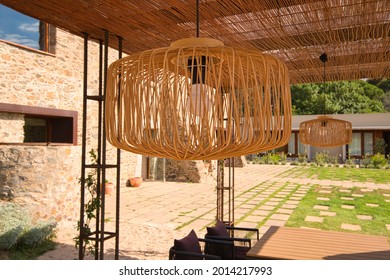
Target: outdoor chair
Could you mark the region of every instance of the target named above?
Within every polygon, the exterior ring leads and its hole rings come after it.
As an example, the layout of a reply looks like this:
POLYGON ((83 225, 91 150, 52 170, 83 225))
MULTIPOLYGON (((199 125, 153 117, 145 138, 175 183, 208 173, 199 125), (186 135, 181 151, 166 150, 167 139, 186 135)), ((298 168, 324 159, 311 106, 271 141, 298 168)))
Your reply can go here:
POLYGON ((197 237, 197 236, 193 229, 187 236, 179 240, 175 239, 174 242, 174 246, 171 247, 169 251, 169 260, 216 260, 221 259, 218 255, 207 254, 202 252, 202 248, 212 245, 217 246, 217 245, 222 246, 226 246, 231 247, 231 243, 225 241, 215 240, 202 239, 197 237))
POLYGON ((214 227, 207 227, 207 234, 205 235, 205 239, 212 239, 220 241, 228 242, 230 245, 222 244, 214 244, 210 243, 205 245, 205 253, 208 254, 217 255, 223 259, 239 259, 246 259, 246 254, 252 246, 251 242, 251 238, 246 237, 252 234, 256 234, 256 239, 259 240, 259 233, 258 229, 254 228, 237 227, 231 226, 227 226, 221 221, 217 221, 214 227), (245 234, 245 237, 237 237, 243 235, 241 234, 245 234))

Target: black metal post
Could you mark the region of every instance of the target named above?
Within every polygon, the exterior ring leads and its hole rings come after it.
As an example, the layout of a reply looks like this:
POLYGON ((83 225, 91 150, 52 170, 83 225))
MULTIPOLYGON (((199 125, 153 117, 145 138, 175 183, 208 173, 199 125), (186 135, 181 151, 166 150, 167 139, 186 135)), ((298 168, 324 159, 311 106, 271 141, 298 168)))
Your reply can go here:
POLYGON ((85 176, 86 164, 85 160, 86 156, 86 128, 87 110, 88 78, 88 34, 84 32, 84 56, 83 91, 83 112, 82 137, 81 166, 80 189, 80 207, 79 230, 79 258, 80 260, 84 259, 84 234, 83 230, 84 226, 84 212, 85 190, 85 176))

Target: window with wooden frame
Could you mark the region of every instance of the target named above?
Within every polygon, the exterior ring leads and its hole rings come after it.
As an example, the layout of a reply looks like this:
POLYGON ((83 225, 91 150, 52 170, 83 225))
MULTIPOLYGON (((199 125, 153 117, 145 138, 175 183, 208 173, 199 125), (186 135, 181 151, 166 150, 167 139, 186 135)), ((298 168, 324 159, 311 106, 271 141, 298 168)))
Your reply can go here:
POLYGON ((306 154, 306 152, 305 145, 300 142, 299 137, 299 132, 292 132, 290 138, 288 145, 288 151, 287 149, 288 156, 297 156, 301 154, 306 154))
POLYGON ((9 8, 3 5, 0 5, 0 41, 23 48, 36 51, 42 51, 46 53, 55 54, 56 34, 56 29, 54 26, 23 14, 9 8))
POLYGON ((374 135, 373 131, 362 131, 360 132, 353 132, 352 137, 352 141, 348 146, 348 152, 349 156, 355 157, 359 158, 365 155, 371 155, 373 154, 374 146, 374 135))
POLYGON ((1 144, 30 144, 57 145, 61 144, 70 145, 77 145, 77 122, 78 112, 75 111, 56 109, 21 105, 0 103, 0 112, 11 114, 22 114, 24 117, 24 126, 14 128, 12 129, 23 130, 15 134, 24 134, 23 141, 15 142, 11 141, 3 142, 0 140, 1 144))

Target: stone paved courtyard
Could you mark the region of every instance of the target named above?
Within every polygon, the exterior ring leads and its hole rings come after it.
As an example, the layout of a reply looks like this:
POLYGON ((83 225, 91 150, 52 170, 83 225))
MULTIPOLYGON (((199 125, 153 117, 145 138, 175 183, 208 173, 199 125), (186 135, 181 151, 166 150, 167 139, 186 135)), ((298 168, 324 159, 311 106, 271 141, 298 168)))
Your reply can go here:
MULTIPOLYGON (((152 259, 167 259, 168 250, 173 243, 174 238, 182 238, 194 229, 199 237, 203 237, 206 231, 206 227, 214 224, 216 215, 216 181, 210 176, 205 183, 144 182, 139 188, 124 187, 121 191, 121 213, 120 238, 121 258, 152 259)), ((235 225, 243 227, 257 227, 262 235, 271 225, 283 226, 313 185, 319 186, 317 202, 313 207, 317 212, 317 216, 306 216, 304 220, 314 223, 321 223, 327 218, 336 215, 325 205, 329 200, 330 193, 336 189, 343 193, 341 209, 355 209, 354 201, 362 195, 376 189, 383 189, 389 193, 384 196, 385 201, 390 203, 390 185, 381 184, 309 179, 302 179, 286 178, 278 175, 294 167, 287 165, 248 165, 244 168, 235 168, 235 225), (353 187, 361 189, 360 194, 350 193, 353 187)), ((106 217, 113 221, 114 213, 114 196, 107 197, 107 204, 106 217)), ((343 222, 340 229, 356 232, 360 230, 359 226, 343 222)), ((106 247, 106 252, 112 252, 113 242, 109 241, 106 247)), ((360 215, 358 219, 367 220, 373 219, 368 215, 360 215)), ((374 202, 368 207, 378 207, 374 202)), ((41 259, 51 259, 48 254, 41 259)), ((113 223, 107 222, 107 230, 113 223)), ((390 230, 390 225, 385 226, 390 230)), ((74 255, 77 259, 76 250, 74 255)))
MULTIPOLYGON (((345 193, 343 208, 348 209, 354 209, 353 201, 361 195, 350 196, 351 186, 358 187, 367 192, 374 189, 390 189, 389 185, 370 183, 361 183, 357 182, 282 178, 277 175, 293 167, 287 165, 283 166, 263 165, 248 165, 244 168, 235 168, 235 216, 236 226, 249 227, 255 227, 260 229, 260 233, 264 233, 271 225, 285 225, 290 216, 312 185, 321 185, 318 201, 329 201, 327 195, 331 193, 332 186, 340 187, 340 192, 345 193)), ((210 177, 207 183, 200 184, 161 182, 144 182, 140 188, 126 188, 122 190, 122 199, 123 203, 121 210, 123 222, 127 221, 136 222, 161 223, 173 229, 179 229, 188 233, 192 228, 202 236, 205 232, 205 227, 214 224, 216 213, 216 182, 210 177)), ((306 217, 307 221, 322 222, 323 217, 336 215, 334 212, 328 211, 328 207, 319 205, 315 206, 320 210, 320 217, 306 217)), ((343 229, 348 229, 352 231, 359 230, 355 225, 343 224, 343 229)), ((369 221, 372 217, 362 215, 357 218, 369 221)), ((390 195, 386 194, 386 201, 390 203, 390 195)), ((377 207, 377 204, 371 204, 370 207, 377 207)))

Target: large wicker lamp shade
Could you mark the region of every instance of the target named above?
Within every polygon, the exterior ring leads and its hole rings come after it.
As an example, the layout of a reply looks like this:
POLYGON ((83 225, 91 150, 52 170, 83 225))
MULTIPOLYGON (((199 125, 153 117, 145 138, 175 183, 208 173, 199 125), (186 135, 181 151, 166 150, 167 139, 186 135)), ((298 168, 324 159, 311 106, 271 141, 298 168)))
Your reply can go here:
POLYGON ((291 131, 291 102, 288 70, 284 63, 273 57, 253 50, 240 50, 225 46, 221 41, 205 38, 189 38, 174 42, 169 47, 150 50, 128 56, 111 64, 108 71, 105 106, 107 138, 110 143, 117 148, 144 155, 182 160, 197 159, 220 159, 259 152, 283 146, 288 142, 291 131))
MULTIPOLYGON (((299 133, 301 143, 319 147, 332 147, 344 145, 350 143, 352 140, 352 125, 350 122, 338 119, 335 119, 329 116, 320 116, 316 119, 305 121, 300 124, 299 133)), ((324 63, 324 86, 325 84, 325 65, 327 61, 327 56, 325 53, 320 56, 320 60, 324 63)), ((325 104, 324 106, 324 115, 325 113, 325 104)), ((325 103, 325 96, 324 98, 324 105, 325 103)))

